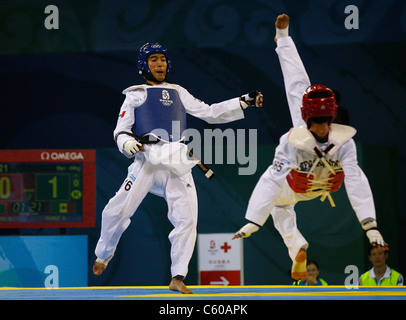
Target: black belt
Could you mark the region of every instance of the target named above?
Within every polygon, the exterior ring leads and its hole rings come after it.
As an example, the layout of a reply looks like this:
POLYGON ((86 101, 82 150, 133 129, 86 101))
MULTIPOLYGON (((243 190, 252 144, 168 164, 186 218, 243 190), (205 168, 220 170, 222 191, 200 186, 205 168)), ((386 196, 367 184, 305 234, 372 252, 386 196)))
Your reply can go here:
POLYGON ((116 144, 117 144, 117 139, 119 135, 124 134, 128 135, 134 138, 143 144, 157 144, 157 143, 162 141, 162 140, 155 136, 151 135, 147 135, 141 136, 131 133, 125 131, 121 131, 116 134, 114 139, 116 144))

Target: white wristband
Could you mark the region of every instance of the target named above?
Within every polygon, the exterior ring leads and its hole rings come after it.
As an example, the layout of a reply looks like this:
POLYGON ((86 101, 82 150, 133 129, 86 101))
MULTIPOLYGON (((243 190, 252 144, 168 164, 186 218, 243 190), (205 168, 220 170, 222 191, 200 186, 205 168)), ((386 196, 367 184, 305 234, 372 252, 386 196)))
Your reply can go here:
POLYGON ((283 29, 275 28, 276 30, 276 38, 279 39, 283 37, 285 37, 289 36, 289 26, 283 29))

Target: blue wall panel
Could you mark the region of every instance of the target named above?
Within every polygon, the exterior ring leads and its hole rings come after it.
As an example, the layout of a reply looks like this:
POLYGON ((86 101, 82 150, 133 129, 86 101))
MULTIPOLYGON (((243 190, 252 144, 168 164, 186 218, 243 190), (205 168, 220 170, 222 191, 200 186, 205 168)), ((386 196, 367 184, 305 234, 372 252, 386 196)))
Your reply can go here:
POLYGON ((86 235, 52 236, 43 236, 0 236, 0 287, 4 286, 13 287, 43 287, 59 285, 59 287, 67 287, 88 286, 87 243, 88 238, 86 235))

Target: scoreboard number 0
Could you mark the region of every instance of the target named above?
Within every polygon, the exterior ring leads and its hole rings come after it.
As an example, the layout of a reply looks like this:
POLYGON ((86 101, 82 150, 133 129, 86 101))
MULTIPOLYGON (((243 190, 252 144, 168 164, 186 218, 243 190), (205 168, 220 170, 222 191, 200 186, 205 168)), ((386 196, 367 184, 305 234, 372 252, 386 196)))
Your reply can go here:
POLYGON ((10 197, 11 193, 11 182, 9 177, 5 176, 4 176, 0 178, 0 198, 3 199, 7 199, 10 197))

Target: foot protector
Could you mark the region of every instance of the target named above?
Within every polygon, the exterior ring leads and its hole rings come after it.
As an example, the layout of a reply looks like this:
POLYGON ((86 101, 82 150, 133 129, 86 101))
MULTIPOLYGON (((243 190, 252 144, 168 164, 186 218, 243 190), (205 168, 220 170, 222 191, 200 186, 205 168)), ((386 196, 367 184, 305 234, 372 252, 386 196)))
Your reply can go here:
POLYGON ((113 258, 114 254, 113 255, 106 259, 103 259, 97 258, 94 264, 93 269, 93 273, 98 276, 101 275, 106 268, 111 259, 113 258))
POLYGON ((295 256, 295 260, 293 263, 291 271, 291 277, 296 280, 301 280, 303 281, 307 279, 307 270, 306 272, 307 257, 306 253, 304 249, 300 249, 300 250, 296 257, 295 256))

